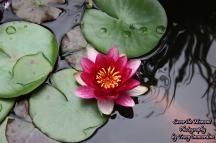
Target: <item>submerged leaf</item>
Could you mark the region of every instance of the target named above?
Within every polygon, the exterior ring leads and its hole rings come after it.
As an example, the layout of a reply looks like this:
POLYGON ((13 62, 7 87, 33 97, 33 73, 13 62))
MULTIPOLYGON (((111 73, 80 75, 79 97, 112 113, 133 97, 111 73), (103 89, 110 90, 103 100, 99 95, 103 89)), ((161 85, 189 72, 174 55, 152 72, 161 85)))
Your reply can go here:
POLYGON ((86 49, 87 47, 91 47, 87 42, 84 37, 79 26, 78 26, 74 28, 65 35, 62 41, 62 47, 63 56, 69 64, 72 67, 77 70, 81 71, 82 69, 80 63, 80 61, 81 57, 86 56, 86 49))
POLYGON ((4 98, 8 98, 20 96, 26 94, 30 92, 36 88, 42 83, 43 83, 54 66, 55 62, 57 58, 58 48, 57 42, 53 34, 48 30, 38 25, 32 23, 24 22, 9 22, 1 25, 0 28, 0 89, 0 97, 4 98))
POLYGON ((157 0, 95 0, 96 4, 102 11, 97 10, 93 9, 87 10, 84 15, 81 26, 83 32, 87 40, 92 46, 96 48, 100 51, 106 53, 109 49, 109 48, 114 46, 118 47, 121 53, 125 53, 129 58, 137 57, 141 56, 150 52, 155 48, 166 31, 167 23, 167 19, 166 14, 163 8, 157 0))
POLYGON ((18 119, 20 118, 14 118, 16 119, 11 119, 7 126, 7 128, 6 132, 7 138, 9 143, 60 143, 56 141, 47 137, 47 136, 42 133, 36 128, 34 126, 31 122, 28 122, 24 120, 18 119))
POLYGON ((16 116, 23 120, 27 121, 28 122, 32 122, 32 121, 29 115, 28 110, 29 104, 28 106, 28 101, 26 100, 21 100, 23 101, 16 102, 15 106, 13 110, 16 116))
POLYGON ((40 130, 36 128, 35 127, 33 124, 31 119, 28 113, 28 106, 29 108, 28 101, 26 100, 22 100, 18 102, 17 102, 15 106, 14 111, 15 114, 8 124, 6 133, 7 137, 9 143, 60 143, 56 141, 47 137, 47 136, 40 132, 40 130))
POLYGON ((64 70, 54 74, 51 79, 52 86, 48 85, 44 87, 39 91, 32 96, 31 97, 29 103, 29 111, 35 125, 44 133, 50 137, 59 141, 66 142, 78 142, 86 139, 89 137, 100 127, 107 121, 107 117, 100 114, 98 110, 97 105, 95 101, 85 101, 75 96, 74 91, 77 86, 77 84, 74 78, 75 71, 71 69, 67 69, 69 70, 64 70))
POLYGON ((52 3, 61 3, 59 4, 65 3, 65 0, 13 0, 12 4, 12 8, 16 14, 17 16, 29 21, 37 23, 41 23, 45 21, 50 21, 55 19, 59 16, 62 11, 60 9, 53 7, 52 7, 47 4, 52 3))
POLYGON ((83 70, 82 69, 80 62, 80 59, 84 56, 86 56, 86 48, 84 49, 82 49, 78 51, 71 53, 65 56, 64 56, 69 65, 75 69, 79 71, 83 70))
POLYGON ((62 52, 64 53, 69 52, 73 52, 78 50, 82 50, 81 49, 86 47, 87 46, 87 42, 83 36, 83 34, 82 34, 79 26, 78 26, 74 28, 65 35, 62 41, 62 52))

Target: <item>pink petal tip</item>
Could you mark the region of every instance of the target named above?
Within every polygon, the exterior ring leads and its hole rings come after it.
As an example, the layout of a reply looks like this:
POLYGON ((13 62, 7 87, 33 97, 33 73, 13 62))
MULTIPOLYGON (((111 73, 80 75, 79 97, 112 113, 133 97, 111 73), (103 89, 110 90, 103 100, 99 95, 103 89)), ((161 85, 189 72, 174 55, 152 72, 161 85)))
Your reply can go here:
POLYGON ((97 102, 99 110, 104 114, 106 115, 110 115, 112 113, 114 106, 114 102, 110 100, 98 100, 97 102))
POLYGON ((147 93, 149 89, 147 88, 149 87, 143 86, 138 86, 133 89, 128 91, 127 93, 129 96, 136 97, 140 95, 142 95, 146 93, 146 91, 147 93))
POLYGON ((86 50, 87 48, 87 55, 88 59, 89 59, 93 62, 95 63, 95 60, 98 54, 98 53, 95 49, 91 47, 87 47, 86 50))
POLYGON ((135 106, 135 102, 134 101, 131 97, 127 95, 122 95, 124 96, 120 96, 116 101, 115 99, 115 103, 116 103, 123 106, 127 107, 131 107, 135 106))
POLYGON ((130 75, 130 77, 132 77, 138 69, 141 64, 141 61, 139 60, 130 60, 127 65, 127 68, 130 68, 132 71, 130 75))
POLYGON ((74 77, 75 79, 80 85, 85 86, 87 84, 82 80, 81 75, 81 74, 82 73, 78 72, 74 74, 74 77))
POLYGON ((90 99, 95 98, 94 89, 91 88, 86 86, 80 86, 82 87, 78 87, 75 91, 75 95, 81 98, 88 99, 90 99))

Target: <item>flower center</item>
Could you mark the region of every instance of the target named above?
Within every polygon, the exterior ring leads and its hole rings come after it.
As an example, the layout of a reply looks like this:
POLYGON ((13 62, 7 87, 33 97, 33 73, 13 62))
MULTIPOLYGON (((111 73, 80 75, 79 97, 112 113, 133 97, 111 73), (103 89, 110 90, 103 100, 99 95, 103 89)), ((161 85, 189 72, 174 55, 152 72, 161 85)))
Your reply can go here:
POLYGON ((119 71, 116 71, 115 67, 110 67, 110 66, 107 68, 103 68, 97 72, 96 77, 96 81, 102 88, 109 89, 114 88, 118 86, 119 86, 119 82, 121 82, 121 79, 122 77, 119 71))

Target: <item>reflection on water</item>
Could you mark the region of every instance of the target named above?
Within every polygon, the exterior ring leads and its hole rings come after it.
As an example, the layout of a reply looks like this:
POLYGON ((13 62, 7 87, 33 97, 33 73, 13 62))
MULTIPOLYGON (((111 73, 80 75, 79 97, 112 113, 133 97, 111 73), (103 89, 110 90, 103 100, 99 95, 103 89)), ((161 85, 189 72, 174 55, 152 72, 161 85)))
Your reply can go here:
POLYGON ((137 75, 139 79, 145 83, 150 85, 154 85, 154 90, 156 90, 154 94, 159 94, 161 89, 165 90, 164 91, 164 95, 162 99, 166 100, 167 104, 166 108, 170 106, 172 102, 175 97, 176 90, 178 86, 186 86, 190 84, 196 72, 199 73, 208 85, 210 88, 213 75, 214 67, 208 64, 207 59, 208 54, 212 43, 214 39, 214 35, 209 32, 213 32, 212 29, 203 25, 195 27, 196 28, 192 30, 176 22, 172 22, 169 26, 167 33, 163 40, 159 46, 160 51, 156 53, 152 58, 144 59, 142 63, 142 67, 140 71, 137 75))
POLYGON ((207 102, 209 111, 208 116, 213 119, 215 127, 216 125, 216 70, 215 70, 213 75, 212 77, 212 81, 211 79, 210 85, 206 91, 205 95, 207 96, 207 102))
MULTIPOLYGON (((148 56, 142 57, 142 65, 136 77, 145 85, 150 86, 151 90, 148 94, 135 99, 138 104, 133 108, 124 108, 116 105, 116 112, 114 112, 109 122, 96 133, 97 134, 85 142, 90 143, 144 143, 171 143, 171 136, 173 132, 178 132, 178 126, 173 125, 172 122, 175 119, 197 118, 204 119, 213 119, 216 121, 216 49, 216 11, 214 2, 210 0, 203 2, 198 2, 194 0, 187 1, 185 0, 160 0, 168 13, 169 24, 167 32, 156 50, 148 56)), ((83 12, 82 4, 79 0, 69 1, 63 5, 57 5, 64 11, 60 17, 55 21, 42 24, 51 29, 56 35, 59 42, 61 41, 63 35, 72 28, 79 24, 81 16, 83 12)), ((15 20, 20 20, 9 10, 5 10, 2 16, 2 9, 0 9, 0 23, 15 20)), ((57 70, 68 67, 67 63, 60 59, 56 69, 57 70)), ((213 131, 214 127, 210 125, 205 126, 211 134, 213 131)), ((202 143, 212 143, 212 141, 202 141, 202 143)), ((193 143, 198 143, 201 141, 197 141, 193 143)))

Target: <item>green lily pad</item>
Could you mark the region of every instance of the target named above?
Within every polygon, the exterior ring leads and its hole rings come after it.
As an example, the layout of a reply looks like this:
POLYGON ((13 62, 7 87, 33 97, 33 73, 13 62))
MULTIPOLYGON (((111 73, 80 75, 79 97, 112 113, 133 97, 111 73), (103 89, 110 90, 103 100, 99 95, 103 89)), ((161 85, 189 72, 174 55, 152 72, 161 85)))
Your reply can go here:
POLYGON ((43 27, 38 25, 26 22, 11 22, 0 25, 0 86, 0 98, 8 98, 15 97, 26 94, 37 88, 40 84, 44 82, 48 75, 52 70, 54 66, 55 62, 57 58, 58 48, 57 42, 54 36, 50 31, 43 27))
POLYGON ((15 102, 14 103, 14 99, 9 99, 11 100, 5 99, 0 99, 0 123, 3 121, 8 114, 12 108, 15 102))
POLYGON ((32 118, 33 122, 40 130, 51 138, 59 141, 66 142, 78 142, 86 139, 89 137, 100 127, 107 121, 107 116, 102 115, 98 110, 95 100, 83 100, 73 94, 76 87, 77 89, 77 85, 73 76, 76 70, 70 69, 64 70, 54 74, 51 79, 52 86, 48 85, 44 87, 29 99, 29 111, 32 118))
POLYGON ((117 46, 121 53, 125 53, 129 58, 138 57, 143 55, 153 50, 157 45, 164 34, 166 30, 167 24, 167 17, 165 12, 163 8, 157 0, 95 0, 96 4, 102 11, 93 9, 87 10, 86 11, 83 18, 81 28, 88 42, 94 46, 97 49, 102 52, 106 53, 112 46, 117 46))
POLYGON ((13 79, 15 83, 18 83, 24 85, 28 84, 42 78, 46 76, 47 74, 48 73, 52 71, 52 66, 47 60, 43 60, 46 58, 42 55, 44 54, 39 53, 41 54, 32 55, 28 55, 23 57, 19 59, 14 67, 13 72, 13 79), (24 77, 21 75, 25 75, 24 77), (44 70, 41 70, 42 69, 44 70))
POLYGON ((7 123, 9 118, 6 118, 2 124, 0 126, 0 143, 8 143, 6 136, 6 132, 5 134, 7 123))

